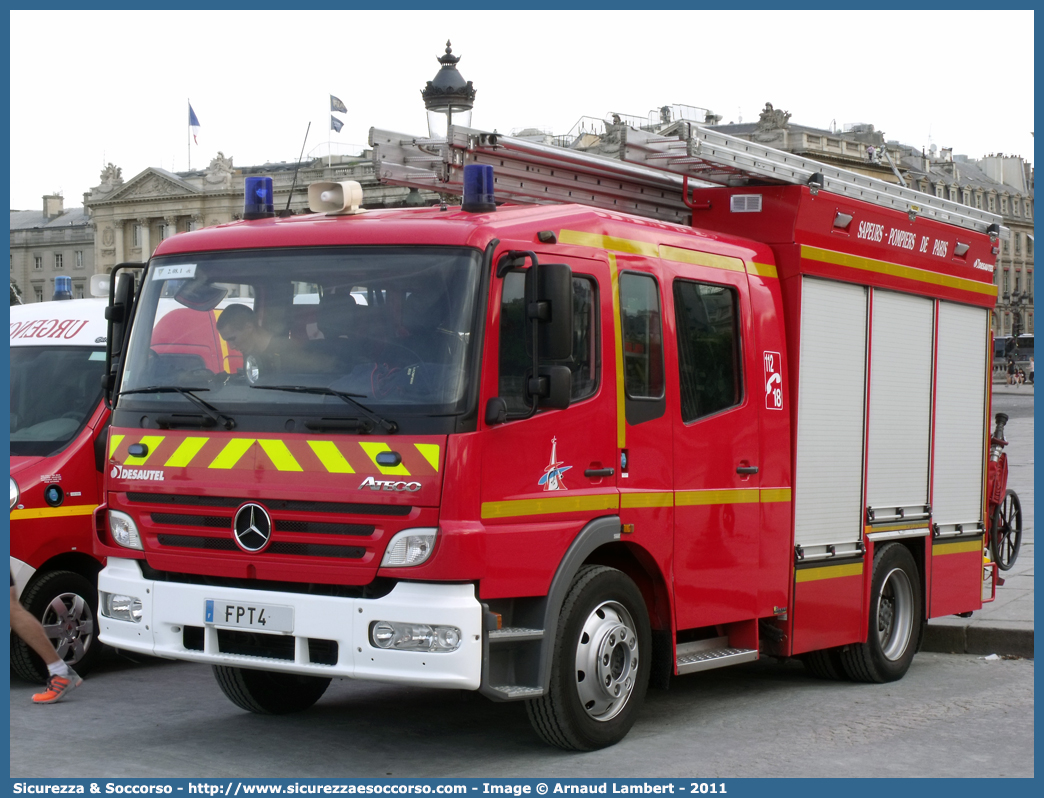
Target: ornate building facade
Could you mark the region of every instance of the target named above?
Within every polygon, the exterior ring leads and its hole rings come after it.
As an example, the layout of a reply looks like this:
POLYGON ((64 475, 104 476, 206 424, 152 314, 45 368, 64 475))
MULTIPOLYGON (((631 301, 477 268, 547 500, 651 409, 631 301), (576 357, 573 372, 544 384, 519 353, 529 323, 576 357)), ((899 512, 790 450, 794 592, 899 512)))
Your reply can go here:
POLYGON ((83 208, 64 210, 64 198, 59 195, 45 195, 43 201, 42 210, 11 210, 10 215, 10 275, 13 295, 18 294, 23 304, 50 300, 54 292, 54 278, 60 274, 72 277, 73 297, 87 296, 90 276, 95 273, 94 230, 83 208))

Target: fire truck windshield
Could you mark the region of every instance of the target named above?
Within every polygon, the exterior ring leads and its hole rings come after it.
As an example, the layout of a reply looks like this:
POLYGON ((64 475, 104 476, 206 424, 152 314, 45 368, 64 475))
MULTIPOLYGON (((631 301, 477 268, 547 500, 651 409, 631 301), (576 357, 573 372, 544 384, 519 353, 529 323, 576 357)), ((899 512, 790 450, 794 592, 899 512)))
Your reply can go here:
POLYGON ((101 379, 105 365, 105 351, 81 347, 10 347, 10 447, 12 455, 47 456, 64 447, 82 428, 98 405, 101 397, 101 379))
MULTIPOLYGON (((135 315, 120 392, 119 407, 191 419, 200 412, 182 392, 155 387, 206 390, 206 401, 217 411, 234 417, 238 426, 257 426, 260 417, 302 416, 310 426, 321 420, 361 418, 360 430, 371 428, 374 415, 392 419, 451 416, 462 412, 467 400, 469 352, 475 326, 481 255, 477 250, 441 247, 356 247, 224 252, 154 258, 144 282, 135 315), (359 400, 350 404, 341 394, 359 400)), ((351 429, 347 421, 338 428, 351 429)))

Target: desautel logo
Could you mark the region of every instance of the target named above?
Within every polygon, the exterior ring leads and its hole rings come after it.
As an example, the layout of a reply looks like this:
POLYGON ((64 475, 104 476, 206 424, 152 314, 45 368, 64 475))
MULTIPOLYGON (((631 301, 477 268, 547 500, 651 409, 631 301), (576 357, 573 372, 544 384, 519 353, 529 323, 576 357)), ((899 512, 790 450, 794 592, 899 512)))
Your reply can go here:
POLYGON ((375 491, 416 492, 421 489, 421 483, 417 482, 387 481, 377 480, 372 476, 365 479, 358 487, 359 490, 366 488, 375 491))
POLYGON ((164 481, 164 472, 161 470, 152 470, 128 468, 120 465, 114 465, 110 473, 111 478, 119 478, 131 480, 141 480, 164 481))

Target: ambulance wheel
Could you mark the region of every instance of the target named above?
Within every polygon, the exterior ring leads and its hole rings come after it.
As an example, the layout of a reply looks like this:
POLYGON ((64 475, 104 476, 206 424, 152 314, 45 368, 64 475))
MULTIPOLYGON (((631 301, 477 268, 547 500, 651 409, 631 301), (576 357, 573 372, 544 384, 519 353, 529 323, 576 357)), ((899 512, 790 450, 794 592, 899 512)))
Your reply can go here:
POLYGON ((866 642, 841 648, 841 660, 845 671, 853 681, 882 683, 898 680, 907 672, 918 647, 923 628, 923 604, 917 567, 909 550, 900 543, 892 543, 882 547, 875 553, 871 589, 871 600, 866 642))
POLYGON ((569 750, 595 750, 615 744, 623 738, 634 724, 647 690, 651 664, 651 634, 647 608, 635 583, 620 571, 602 566, 584 566, 577 573, 565 598, 558 623, 548 692, 544 696, 527 702, 527 713, 538 735, 547 743, 569 750))
POLYGON ((841 660, 840 650, 836 648, 832 648, 808 652, 800 656, 806 669, 814 676, 819 679, 839 681, 848 678, 841 660))
MULTIPOLYGON (((102 647, 97 638, 97 589, 91 581, 72 571, 54 571, 45 574, 30 585, 21 597, 22 604, 33 617, 39 620, 59 656, 82 676, 88 673, 96 661, 102 647)), ((37 654, 16 635, 11 633, 11 668, 16 675, 27 681, 42 683, 47 681, 49 670, 37 654)))
POLYGON ((242 709, 259 714, 286 714, 306 710, 315 704, 324 693, 331 682, 330 678, 316 677, 215 665, 213 671, 219 686, 228 699, 242 709))

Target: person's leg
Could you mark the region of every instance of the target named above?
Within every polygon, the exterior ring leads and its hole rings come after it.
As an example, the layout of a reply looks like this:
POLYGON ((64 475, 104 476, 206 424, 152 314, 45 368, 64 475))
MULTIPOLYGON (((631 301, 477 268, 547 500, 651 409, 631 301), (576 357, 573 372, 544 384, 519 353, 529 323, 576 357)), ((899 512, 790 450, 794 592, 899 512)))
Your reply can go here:
POLYGON ((82 683, 82 679, 59 656, 48 638, 40 622, 25 609, 17 599, 15 587, 10 587, 10 624, 12 629, 47 665, 49 675, 46 688, 44 692, 33 695, 33 703, 53 703, 61 699, 82 683))

